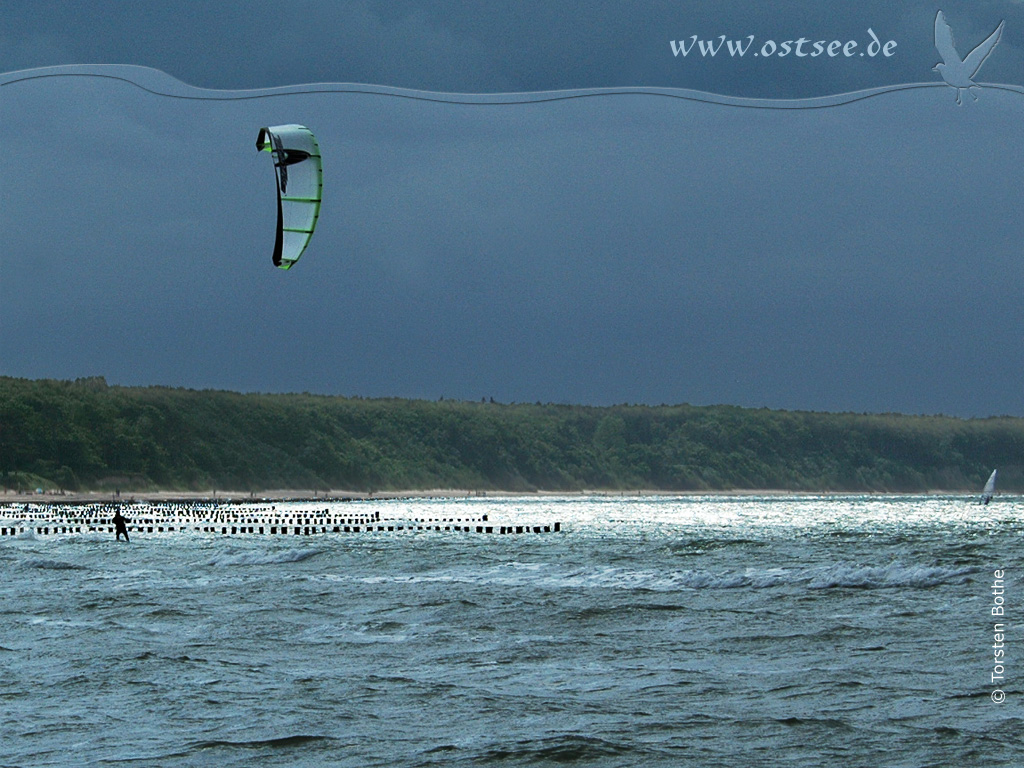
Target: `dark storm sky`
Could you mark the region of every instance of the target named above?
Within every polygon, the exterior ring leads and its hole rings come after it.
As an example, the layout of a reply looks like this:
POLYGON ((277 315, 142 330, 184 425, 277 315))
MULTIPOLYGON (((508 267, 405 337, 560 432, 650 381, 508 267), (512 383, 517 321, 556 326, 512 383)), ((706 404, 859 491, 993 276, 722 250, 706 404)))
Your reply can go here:
MULTIPOLYGON (((0 76, 0 114, 7 162, 0 178, 0 374, 34 378, 103 375, 113 383, 380 396, 592 403, 718 403, 798 409, 1024 416, 1021 277, 1024 94, 984 87, 958 105, 946 86, 907 90, 824 109, 748 109, 649 95, 614 95, 539 104, 455 105, 369 94, 327 93, 229 101, 194 101, 160 97, 119 81, 80 76, 14 81, 0 76), (259 126, 303 122, 317 133, 324 156, 324 205, 318 230, 302 261, 288 273, 270 266, 275 209, 271 159, 254 151, 259 126)), ((979 82, 1024 85, 1024 13, 1019 3, 586 3, 521 2, 248 2, 223 10, 208 3, 5 3, 0 21, 0 72, 85 63, 143 65, 202 89, 253 89, 318 82, 362 83, 447 92, 519 92, 654 85, 765 99, 809 98, 900 83, 938 83, 932 21, 941 6, 964 56, 1005 19, 1005 33, 977 77, 979 82), (896 47, 891 57, 673 57, 669 40, 775 40, 870 41, 867 28, 896 47)))

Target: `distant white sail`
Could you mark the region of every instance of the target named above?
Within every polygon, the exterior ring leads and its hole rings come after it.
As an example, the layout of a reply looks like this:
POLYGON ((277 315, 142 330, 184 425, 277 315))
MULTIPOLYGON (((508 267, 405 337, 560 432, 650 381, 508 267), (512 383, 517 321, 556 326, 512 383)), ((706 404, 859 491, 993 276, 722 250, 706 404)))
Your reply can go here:
POLYGON ((984 504, 988 504, 993 497, 995 490, 995 485, 997 473, 997 470, 993 470, 984 487, 982 494, 984 504))

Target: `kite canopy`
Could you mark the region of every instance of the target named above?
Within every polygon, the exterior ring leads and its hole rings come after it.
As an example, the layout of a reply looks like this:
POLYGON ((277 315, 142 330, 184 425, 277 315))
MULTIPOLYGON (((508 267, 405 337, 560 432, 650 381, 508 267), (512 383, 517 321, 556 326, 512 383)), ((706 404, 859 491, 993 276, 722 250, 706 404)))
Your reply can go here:
POLYGON ((283 125, 261 128, 256 141, 257 151, 269 151, 273 155, 278 194, 278 208, 277 229, 273 258, 274 265, 286 270, 296 263, 305 249, 315 229, 321 205, 322 189, 322 165, 318 144, 312 132, 302 125, 283 125))

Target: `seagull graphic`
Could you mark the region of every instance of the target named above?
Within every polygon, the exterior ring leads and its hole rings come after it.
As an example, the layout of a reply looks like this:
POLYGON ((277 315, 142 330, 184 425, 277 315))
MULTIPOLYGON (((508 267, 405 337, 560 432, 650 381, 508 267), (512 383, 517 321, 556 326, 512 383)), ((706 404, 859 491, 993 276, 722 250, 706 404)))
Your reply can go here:
POLYGON ((976 101, 977 97, 969 88, 978 88, 972 78, 977 74, 981 66, 999 41, 1005 22, 1001 21, 997 28, 980 44, 970 52, 966 59, 961 59, 956 50, 952 31, 940 9, 935 17, 934 32, 935 45, 943 60, 932 69, 939 73, 945 82, 956 90, 956 104, 961 105, 961 90, 966 88, 976 101))

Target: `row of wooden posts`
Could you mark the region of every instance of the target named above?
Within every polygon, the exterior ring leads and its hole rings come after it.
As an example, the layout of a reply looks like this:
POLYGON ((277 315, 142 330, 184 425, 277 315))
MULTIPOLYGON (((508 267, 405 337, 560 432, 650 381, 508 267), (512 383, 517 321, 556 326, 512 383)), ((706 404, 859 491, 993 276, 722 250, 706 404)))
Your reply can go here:
MULTIPOLYGON (((312 535, 332 533, 364 533, 414 531, 436 531, 493 534, 520 534, 561 532, 561 522, 543 525, 440 525, 422 521, 401 524, 391 523, 387 524, 287 525, 199 525, 191 524, 165 525, 145 525, 133 524, 127 526, 130 533, 157 533, 190 531, 226 535, 252 534, 261 535, 312 535)), ((0 536, 14 536, 30 532, 36 535, 66 535, 93 532, 115 533, 114 525, 99 524, 60 525, 13 525, 0 527, 0 536)))

